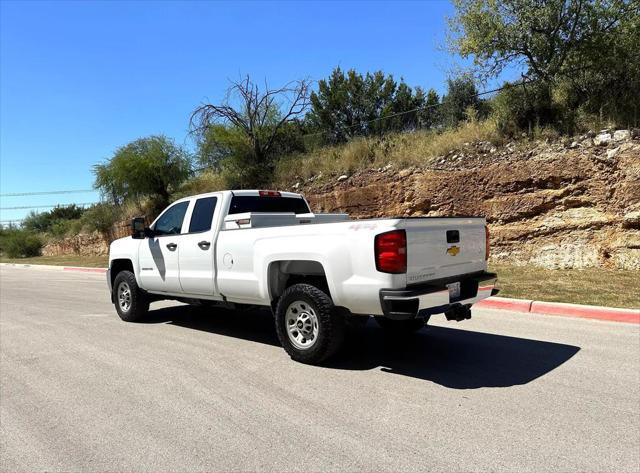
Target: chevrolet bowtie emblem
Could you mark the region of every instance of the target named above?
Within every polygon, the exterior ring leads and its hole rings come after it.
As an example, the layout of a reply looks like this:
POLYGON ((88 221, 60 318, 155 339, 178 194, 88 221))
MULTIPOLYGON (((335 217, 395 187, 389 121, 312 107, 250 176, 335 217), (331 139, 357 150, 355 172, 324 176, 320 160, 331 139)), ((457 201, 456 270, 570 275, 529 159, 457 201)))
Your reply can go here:
POLYGON ((459 247, 454 245, 455 246, 452 246, 447 249, 447 253, 452 256, 456 256, 460 251, 460 249, 459 247))

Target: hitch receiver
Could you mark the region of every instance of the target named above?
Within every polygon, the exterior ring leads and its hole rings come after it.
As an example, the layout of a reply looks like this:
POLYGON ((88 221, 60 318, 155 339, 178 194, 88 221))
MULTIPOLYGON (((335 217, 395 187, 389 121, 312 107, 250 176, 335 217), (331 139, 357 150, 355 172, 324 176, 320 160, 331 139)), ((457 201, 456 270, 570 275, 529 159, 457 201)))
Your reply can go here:
POLYGON ((471 305, 467 305, 455 304, 445 312, 445 316, 448 321, 454 320, 460 322, 458 321, 466 320, 471 318, 471 305))

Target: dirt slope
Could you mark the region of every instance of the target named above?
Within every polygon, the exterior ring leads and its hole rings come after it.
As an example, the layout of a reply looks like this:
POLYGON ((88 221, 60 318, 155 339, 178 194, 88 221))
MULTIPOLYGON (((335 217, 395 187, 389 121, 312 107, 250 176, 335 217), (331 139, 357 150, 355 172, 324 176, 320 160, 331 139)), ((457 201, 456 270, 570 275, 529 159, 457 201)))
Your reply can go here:
POLYGON ((357 218, 390 216, 473 215, 485 216, 490 224, 493 248, 493 260, 523 265, 531 264, 548 268, 580 268, 600 266, 623 269, 640 269, 640 141, 624 132, 604 134, 585 136, 563 143, 543 143, 519 142, 497 149, 487 142, 470 143, 462 149, 453 151, 429 167, 397 170, 391 166, 361 172, 320 184, 319 179, 293 183, 290 189, 305 193, 314 211, 331 212, 347 212, 357 218))

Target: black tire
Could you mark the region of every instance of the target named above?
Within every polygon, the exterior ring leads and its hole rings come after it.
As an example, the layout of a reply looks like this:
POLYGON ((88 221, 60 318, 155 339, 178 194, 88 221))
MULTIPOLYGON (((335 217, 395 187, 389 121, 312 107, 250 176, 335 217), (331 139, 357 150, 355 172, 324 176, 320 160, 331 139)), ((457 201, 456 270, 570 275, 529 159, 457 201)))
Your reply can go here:
POLYGON ((146 294, 138 287, 135 276, 132 272, 124 270, 118 273, 115 278, 113 286, 114 296, 114 303, 117 313, 123 321, 130 322, 136 322, 140 321, 148 314, 149 306, 149 300, 146 294), (130 298, 130 302, 128 305, 120 303, 120 287, 123 286, 123 290, 128 287, 130 298))
POLYGON ((302 283, 293 285, 286 289, 277 304, 275 312, 275 322, 276 330, 280 343, 293 360, 308 364, 319 364, 338 352, 343 343, 345 335, 345 322, 344 317, 335 307, 330 297, 324 292, 314 286, 302 283), (295 346, 290 337, 287 321, 287 310, 297 303, 308 304, 317 320, 318 330, 313 342, 308 348, 302 348, 295 346))
POLYGON ((408 335, 416 332, 425 327, 429 319, 428 315, 426 318, 419 317, 406 320, 395 320, 380 316, 376 316, 375 319, 378 325, 391 335, 408 335))

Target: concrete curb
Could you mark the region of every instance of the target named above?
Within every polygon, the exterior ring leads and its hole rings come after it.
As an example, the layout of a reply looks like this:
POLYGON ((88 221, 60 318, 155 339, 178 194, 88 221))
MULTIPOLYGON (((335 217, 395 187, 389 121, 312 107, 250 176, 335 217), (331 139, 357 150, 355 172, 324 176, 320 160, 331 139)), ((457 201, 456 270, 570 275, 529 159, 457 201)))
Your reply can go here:
POLYGON ((615 308, 596 306, 562 303, 514 299, 499 297, 491 297, 475 304, 474 307, 491 309, 510 310, 515 312, 532 313, 542 315, 553 315, 569 317, 585 318, 616 322, 620 322, 640 324, 640 310, 615 308))
POLYGON ((70 271, 87 272, 100 273, 104 273, 108 272, 106 268, 102 268, 80 267, 63 267, 64 272, 65 271, 70 271))
POLYGON ((43 270, 66 271, 90 272, 101 273, 106 273, 107 269, 105 268, 79 267, 71 266, 49 265, 36 264, 20 263, 0 263, 0 266, 4 266, 22 268, 38 269, 43 270))

